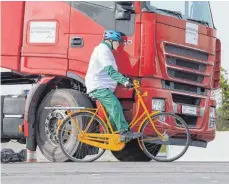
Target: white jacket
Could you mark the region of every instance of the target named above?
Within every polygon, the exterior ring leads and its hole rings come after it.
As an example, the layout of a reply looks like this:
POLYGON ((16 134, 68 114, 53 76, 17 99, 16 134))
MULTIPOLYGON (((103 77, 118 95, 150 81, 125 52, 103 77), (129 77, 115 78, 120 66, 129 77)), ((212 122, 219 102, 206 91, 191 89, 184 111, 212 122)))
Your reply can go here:
POLYGON ((106 44, 102 43, 99 44, 99 45, 95 47, 90 59, 89 65, 85 79, 85 82, 88 94, 93 91, 97 89, 100 89, 109 88, 113 93, 117 85, 117 82, 115 81, 110 77, 108 75, 103 69, 107 66, 112 66, 116 71, 118 70, 115 59, 111 50, 106 44))

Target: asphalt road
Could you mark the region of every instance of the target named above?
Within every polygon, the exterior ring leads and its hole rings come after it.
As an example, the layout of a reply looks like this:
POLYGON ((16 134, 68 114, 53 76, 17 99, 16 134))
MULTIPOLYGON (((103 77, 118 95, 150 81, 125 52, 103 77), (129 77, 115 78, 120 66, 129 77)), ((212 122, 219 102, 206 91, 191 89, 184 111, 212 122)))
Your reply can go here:
POLYGON ((220 163, 194 162, 185 162, 163 163, 154 162, 144 163, 132 163, 110 162, 77 163, 47 163, 18 163, 2 164, 1 179, 3 184, 48 184, 52 183, 59 184, 94 184, 98 183, 111 184, 155 184, 153 183, 162 184, 204 184, 215 183, 228 184, 229 178, 229 162, 220 163))

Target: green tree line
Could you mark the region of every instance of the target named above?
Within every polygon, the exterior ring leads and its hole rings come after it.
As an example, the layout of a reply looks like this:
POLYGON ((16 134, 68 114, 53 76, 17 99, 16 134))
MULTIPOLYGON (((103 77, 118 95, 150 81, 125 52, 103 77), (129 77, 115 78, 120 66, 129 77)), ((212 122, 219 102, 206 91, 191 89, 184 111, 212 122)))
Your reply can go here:
POLYGON ((217 110, 216 127, 218 131, 229 131, 229 86, 228 73, 225 69, 221 68, 220 82, 221 96, 222 99, 220 104, 217 110))

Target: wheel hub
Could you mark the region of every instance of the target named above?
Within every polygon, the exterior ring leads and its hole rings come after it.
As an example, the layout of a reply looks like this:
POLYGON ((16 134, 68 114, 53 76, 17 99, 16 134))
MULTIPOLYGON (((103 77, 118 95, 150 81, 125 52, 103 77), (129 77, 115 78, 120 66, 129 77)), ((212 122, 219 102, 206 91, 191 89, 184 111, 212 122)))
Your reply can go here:
POLYGON ((64 110, 57 110, 50 112, 47 117, 45 123, 45 131, 48 141, 55 145, 58 145, 58 140, 57 136, 56 131, 58 127, 58 120, 60 120, 64 119, 67 115, 66 115, 64 110))

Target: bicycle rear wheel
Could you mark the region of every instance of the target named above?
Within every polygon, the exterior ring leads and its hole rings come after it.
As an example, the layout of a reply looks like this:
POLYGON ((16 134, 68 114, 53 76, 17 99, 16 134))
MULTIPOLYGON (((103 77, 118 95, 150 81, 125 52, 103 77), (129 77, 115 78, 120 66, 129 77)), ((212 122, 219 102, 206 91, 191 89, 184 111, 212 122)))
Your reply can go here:
MULTIPOLYGON (((71 118, 67 117, 62 123, 59 129, 58 134, 58 138, 60 147, 62 151, 66 156, 69 159, 75 162, 91 162, 96 160, 102 156, 105 151, 105 150, 100 148, 89 145, 82 143, 78 140, 78 136, 79 132, 73 121, 79 122, 78 123, 82 131, 84 131, 94 114, 87 112, 76 112, 71 115, 71 118), (73 143, 76 145, 72 146, 72 144, 73 143)), ((86 132, 87 133, 95 133, 102 134, 106 133, 106 129, 104 124, 103 123, 99 118, 95 116, 92 123, 91 124, 86 132)))
POLYGON ((166 112, 162 112, 151 116, 151 118, 158 132, 164 135, 162 139, 157 132, 154 130, 153 126, 149 120, 149 119, 144 122, 140 130, 143 135, 139 140, 139 144, 147 156, 156 161, 161 162, 171 162, 176 160, 183 156, 187 150, 189 146, 190 142, 190 132, 188 127, 184 120, 176 114, 166 112), (157 152, 155 155, 155 150, 157 152), (158 148, 160 149, 158 152, 158 148))

